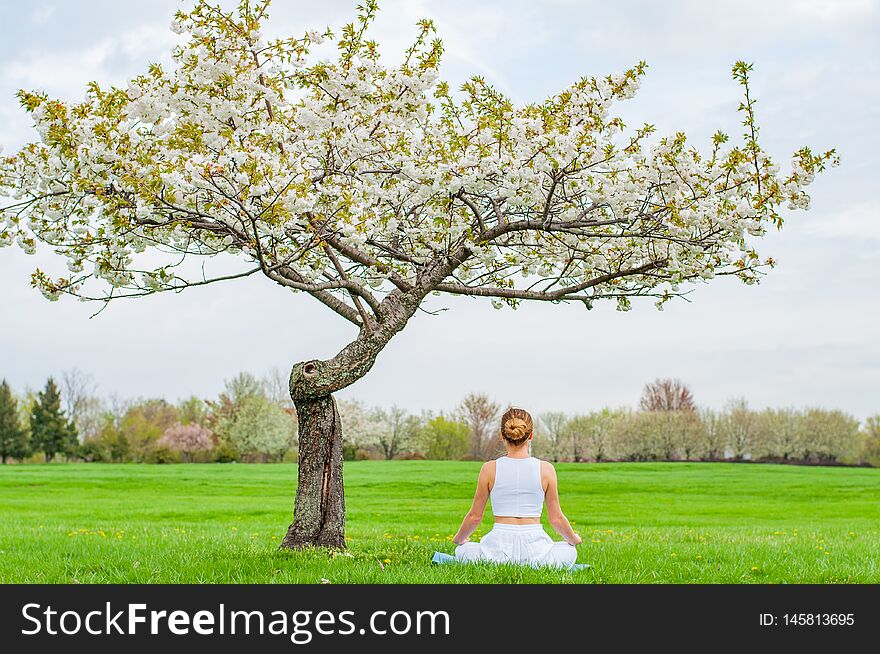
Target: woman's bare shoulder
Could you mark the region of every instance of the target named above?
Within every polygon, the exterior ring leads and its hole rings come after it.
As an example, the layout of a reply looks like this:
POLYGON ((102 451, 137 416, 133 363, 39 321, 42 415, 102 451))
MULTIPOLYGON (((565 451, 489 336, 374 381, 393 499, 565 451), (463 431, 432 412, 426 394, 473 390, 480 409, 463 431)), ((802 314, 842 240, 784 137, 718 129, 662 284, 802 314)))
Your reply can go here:
POLYGON ((556 478, 556 473, 555 468, 551 462, 543 460, 540 460, 540 463, 542 480, 551 480, 556 478))
POLYGON ((486 481, 490 489, 494 484, 496 473, 496 460, 492 459, 483 463, 480 472, 480 478, 486 481))

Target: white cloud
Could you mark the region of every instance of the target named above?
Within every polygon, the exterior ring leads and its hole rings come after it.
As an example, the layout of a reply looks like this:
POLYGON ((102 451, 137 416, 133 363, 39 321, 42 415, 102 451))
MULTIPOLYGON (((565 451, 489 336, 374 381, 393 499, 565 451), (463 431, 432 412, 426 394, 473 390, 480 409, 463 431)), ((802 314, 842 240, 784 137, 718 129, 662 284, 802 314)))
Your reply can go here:
POLYGON ((878 3, 873 0, 835 0, 831 2, 827 0, 796 0, 793 4, 793 13, 808 20, 824 23, 832 22, 837 23, 852 24, 876 17, 878 13, 878 3))
POLYGON ((86 48, 69 51, 28 49, 15 58, 0 65, 0 84, 7 86, 17 85, 22 87, 45 88, 68 97, 75 97, 83 92, 85 83, 94 79, 121 82, 120 75, 134 71, 131 66, 137 61, 142 68, 158 54, 167 52, 174 43, 174 36, 169 30, 150 25, 145 25, 119 35, 105 38, 86 48))
POLYGON ((43 5, 34 10, 31 15, 31 20, 34 24, 39 25, 46 23, 55 15, 56 9, 56 5, 43 5))
POLYGON ((820 219, 812 220, 808 228, 809 233, 818 237, 837 237, 872 240, 880 240, 880 209, 875 201, 863 201, 825 214, 820 219))

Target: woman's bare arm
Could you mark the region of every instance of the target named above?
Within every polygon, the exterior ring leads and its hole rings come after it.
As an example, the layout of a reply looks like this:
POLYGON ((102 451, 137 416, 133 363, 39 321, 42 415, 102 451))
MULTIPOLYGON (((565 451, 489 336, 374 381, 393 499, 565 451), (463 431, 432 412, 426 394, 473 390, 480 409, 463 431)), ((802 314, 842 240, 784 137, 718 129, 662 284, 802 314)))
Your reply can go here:
POLYGON ((469 511, 464 518, 458 531, 453 540, 456 545, 460 545, 468 541, 470 536, 481 522, 483 518, 484 510, 489 497, 489 485, 495 463, 494 460, 483 464, 478 477, 477 487, 472 505, 469 511))
POLYGON ((572 545, 580 544, 582 539, 573 529, 561 509, 558 493, 558 484, 556 471, 552 464, 542 460, 542 476, 548 481, 548 485, 545 491, 545 501, 548 519, 551 525, 564 540, 572 545))

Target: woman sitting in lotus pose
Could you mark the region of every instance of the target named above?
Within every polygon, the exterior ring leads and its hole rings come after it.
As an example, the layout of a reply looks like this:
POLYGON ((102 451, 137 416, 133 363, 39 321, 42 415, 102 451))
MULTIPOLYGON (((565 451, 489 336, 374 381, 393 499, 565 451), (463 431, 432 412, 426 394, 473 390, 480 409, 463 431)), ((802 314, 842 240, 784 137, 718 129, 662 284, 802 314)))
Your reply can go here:
POLYGON ((506 456, 484 463, 480 471, 473 504, 452 541, 457 545, 455 553, 458 560, 467 562, 484 561, 517 563, 534 565, 573 566, 577 556, 576 545, 581 544, 581 538, 573 529, 560 507, 556 472, 552 464, 529 455, 529 444, 533 437, 533 420, 524 409, 511 408, 501 418, 501 436, 507 451, 506 456), (490 497, 495 521, 493 527, 479 542, 468 542, 470 536, 482 520, 484 509, 490 497), (539 520, 545 503, 549 522, 565 541, 559 542, 553 541, 543 528, 539 520))

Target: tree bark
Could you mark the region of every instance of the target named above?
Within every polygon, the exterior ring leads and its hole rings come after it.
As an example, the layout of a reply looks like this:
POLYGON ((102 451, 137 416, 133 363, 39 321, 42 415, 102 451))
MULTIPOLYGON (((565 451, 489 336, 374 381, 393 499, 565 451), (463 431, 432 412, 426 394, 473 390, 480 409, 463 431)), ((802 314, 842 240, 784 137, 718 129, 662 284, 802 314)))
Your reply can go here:
POLYGON ((294 520, 281 544, 282 548, 295 549, 311 546, 345 548, 345 509, 343 479, 342 434, 340 417, 332 394, 315 398, 294 398, 299 428, 298 477, 294 511, 294 520))

